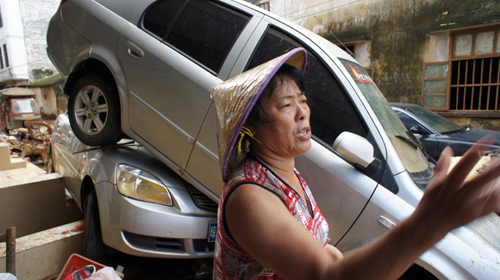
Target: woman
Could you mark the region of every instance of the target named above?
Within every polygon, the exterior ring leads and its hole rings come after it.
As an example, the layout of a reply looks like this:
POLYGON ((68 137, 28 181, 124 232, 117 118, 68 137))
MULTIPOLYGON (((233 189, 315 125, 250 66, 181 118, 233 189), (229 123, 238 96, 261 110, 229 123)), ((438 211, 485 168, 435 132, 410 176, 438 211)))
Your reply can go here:
MULTIPOLYGON (((306 184, 295 169, 294 158, 306 152, 311 147, 310 113, 304 93, 302 72, 306 63, 306 50, 298 48, 229 80, 213 89, 212 100, 215 105, 221 167, 225 185, 219 206, 217 239, 214 266, 214 279, 394 279, 401 275, 420 255, 445 236, 447 232, 493 211, 500 211, 500 183, 498 177, 500 168, 498 164, 468 183, 464 183, 465 178, 474 165, 486 151, 485 145, 475 145, 447 176, 447 172, 452 151, 447 148, 436 166, 435 175, 419 205, 411 216, 377 241, 350 254, 344 258, 340 252, 331 245, 327 245, 328 225, 319 211, 306 184)), ((482 140, 480 144, 488 144, 489 140, 482 140)))

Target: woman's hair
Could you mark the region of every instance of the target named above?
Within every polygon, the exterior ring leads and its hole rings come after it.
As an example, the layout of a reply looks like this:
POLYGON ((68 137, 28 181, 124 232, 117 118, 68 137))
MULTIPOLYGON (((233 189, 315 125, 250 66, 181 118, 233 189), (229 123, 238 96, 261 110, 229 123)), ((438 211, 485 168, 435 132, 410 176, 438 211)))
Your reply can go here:
POLYGON ((286 79, 290 79, 295 82, 298 88, 305 94, 306 85, 306 81, 304 76, 300 70, 294 66, 285 63, 280 67, 276 73, 271 79, 259 98, 256 103, 249 115, 246 122, 250 124, 259 123, 265 123, 271 121, 266 115, 267 115, 263 109, 262 104, 263 99, 267 99, 270 100, 275 90, 281 86, 285 81, 286 79))

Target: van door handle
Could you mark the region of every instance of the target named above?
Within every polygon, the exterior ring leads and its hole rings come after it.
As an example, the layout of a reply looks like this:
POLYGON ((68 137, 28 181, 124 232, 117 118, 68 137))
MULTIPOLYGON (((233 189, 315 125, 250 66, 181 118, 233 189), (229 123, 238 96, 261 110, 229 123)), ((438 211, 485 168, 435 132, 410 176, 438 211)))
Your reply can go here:
POLYGON ((128 40, 125 44, 125 46, 129 55, 135 58, 140 59, 144 56, 144 52, 140 47, 133 43, 129 41, 128 40))

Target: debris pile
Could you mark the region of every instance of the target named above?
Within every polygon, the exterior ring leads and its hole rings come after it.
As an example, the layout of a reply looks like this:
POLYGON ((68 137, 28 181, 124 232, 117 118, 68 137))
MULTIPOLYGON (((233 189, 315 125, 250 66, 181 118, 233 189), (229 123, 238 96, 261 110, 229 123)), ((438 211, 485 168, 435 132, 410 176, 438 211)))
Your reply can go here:
POLYGON ((52 134, 52 127, 44 121, 25 121, 24 124, 27 128, 20 128, 9 131, 9 135, 2 133, 0 135, 0 142, 8 143, 10 148, 11 157, 16 158, 22 158, 37 164, 47 164, 51 156, 50 142, 52 134))

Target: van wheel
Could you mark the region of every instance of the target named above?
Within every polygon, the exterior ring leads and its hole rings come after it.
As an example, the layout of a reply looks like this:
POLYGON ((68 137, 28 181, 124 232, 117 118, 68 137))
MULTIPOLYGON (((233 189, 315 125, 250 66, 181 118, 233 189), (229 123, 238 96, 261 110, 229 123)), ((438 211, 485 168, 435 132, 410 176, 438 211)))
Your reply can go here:
POLYGON ((95 192, 91 192, 86 198, 84 212, 85 222, 84 241, 83 246, 82 255, 90 259, 98 262, 102 264, 106 261, 108 247, 104 243, 102 239, 101 229, 97 199, 95 192))
POLYGON ((71 127, 78 139, 85 144, 91 146, 104 146, 113 144, 119 141, 123 136, 121 129, 120 112, 120 108, 118 94, 116 88, 103 78, 96 75, 87 75, 78 80, 70 93, 68 105, 68 111, 71 127))

